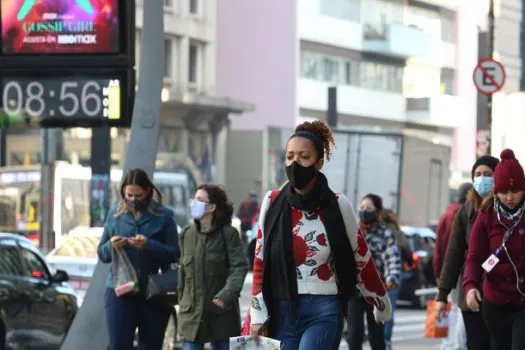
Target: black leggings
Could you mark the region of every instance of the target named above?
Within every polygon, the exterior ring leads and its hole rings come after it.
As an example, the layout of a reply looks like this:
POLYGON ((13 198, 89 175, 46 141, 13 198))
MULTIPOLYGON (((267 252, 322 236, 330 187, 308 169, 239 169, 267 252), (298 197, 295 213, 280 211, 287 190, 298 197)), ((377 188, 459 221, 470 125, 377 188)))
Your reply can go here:
POLYGON ((499 305, 483 300, 482 313, 490 335, 492 344, 492 350, 525 350, 525 307, 520 308, 510 305, 499 305))
POLYGON ((462 311, 463 319, 466 331, 467 341, 467 350, 490 350, 491 348, 490 344, 491 340, 484 320, 482 312, 462 311))
POLYGON ((349 303, 348 328, 347 342, 350 350, 362 350, 363 346, 364 326, 364 315, 366 315, 368 330, 368 339, 372 350, 385 350, 384 333, 384 325, 376 322, 374 316, 373 307, 367 303, 361 296, 354 295, 349 303))

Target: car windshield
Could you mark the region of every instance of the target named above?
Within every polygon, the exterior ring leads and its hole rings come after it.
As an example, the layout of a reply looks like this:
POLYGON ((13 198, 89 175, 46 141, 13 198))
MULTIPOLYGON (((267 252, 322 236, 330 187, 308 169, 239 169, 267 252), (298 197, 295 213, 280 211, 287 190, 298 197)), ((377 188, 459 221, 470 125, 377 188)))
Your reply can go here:
POLYGON ((54 252, 53 256, 64 257, 69 257, 92 258, 97 258, 97 247, 101 237, 95 236, 72 236, 67 238, 65 242, 54 252))

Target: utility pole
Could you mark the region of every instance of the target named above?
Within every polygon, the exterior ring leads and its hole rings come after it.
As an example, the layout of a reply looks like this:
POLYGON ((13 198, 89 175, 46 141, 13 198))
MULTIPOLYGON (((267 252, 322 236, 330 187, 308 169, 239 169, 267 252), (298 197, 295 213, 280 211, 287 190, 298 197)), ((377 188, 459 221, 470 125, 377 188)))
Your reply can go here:
MULTIPOLYGON (((488 19, 488 39, 489 57, 493 59, 494 53, 495 35, 494 31, 495 27, 494 4, 494 0, 490 0, 489 6, 488 19)), ((491 156, 492 144, 492 94, 487 95, 487 115, 488 121, 487 126, 489 138, 488 143, 487 154, 491 156)))
MULTIPOLYGON (((124 172, 131 168, 138 167, 144 169, 152 178, 155 167, 156 154, 160 130, 161 93, 162 89, 164 58, 164 7, 162 1, 145 1, 143 7, 143 26, 141 42, 140 77, 133 112, 130 141, 128 145, 124 167, 124 172)), ((104 302, 104 292, 106 288, 106 281, 111 265, 98 262, 82 305, 72 324, 61 350, 96 349, 106 349, 108 345, 108 337, 106 328, 104 302)))
POLYGON ((54 197, 55 169, 56 161, 62 159, 63 147, 63 130, 58 128, 46 128, 42 130, 42 151, 41 174, 41 202, 40 206, 41 210, 40 241, 40 249, 46 254, 54 248, 55 244, 55 233, 53 224, 54 210, 54 197))

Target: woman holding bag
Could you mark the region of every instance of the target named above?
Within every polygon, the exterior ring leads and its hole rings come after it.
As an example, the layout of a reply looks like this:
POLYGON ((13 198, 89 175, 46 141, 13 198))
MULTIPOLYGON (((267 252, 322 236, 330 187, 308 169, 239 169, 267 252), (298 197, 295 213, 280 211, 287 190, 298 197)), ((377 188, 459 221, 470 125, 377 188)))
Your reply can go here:
POLYGON ((242 248, 239 233, 231 224, 233 212, 233 205, 229 200, 225 191, 219 185, 205 184, 199 187, 191 204, 191 212, 194 223, 185 228, 180 236, 180 244, 182 252, 178 286, 179 306, 178 318, 180 335, 183 340, 183 350, 203 350, 206 343, 211 342, 216 350, 229 350, 229 337, 239 336, 240 315, 239 298, 248 269, 248 263, 242 248))
POLYGON ((172 211, 161 204, 162 195, 143 169, 131 169, 124 177, 120 192, 122 199, 116 207, 111 209, 108 214, 102 237, 98 247, 98 255, 101 262, 112 263, 112 257, 117 249, 119 254, 126 254, 137 278, 138 292, 130 292, 117 297, 115 276, 110 272, 104 297, 105 308, 110 350, 132 350, 136 327, 139 331, 140 349, 161 350, 165 331, 171 311, 171 306, 155 300, 146 300, 146 294, 149 277, 157 273, 161 269, 167 269, 173 263, 178 262, 180 254, 178 243, 178 234, 172 211), (154 200, 154 193, 158 196, 154 200))

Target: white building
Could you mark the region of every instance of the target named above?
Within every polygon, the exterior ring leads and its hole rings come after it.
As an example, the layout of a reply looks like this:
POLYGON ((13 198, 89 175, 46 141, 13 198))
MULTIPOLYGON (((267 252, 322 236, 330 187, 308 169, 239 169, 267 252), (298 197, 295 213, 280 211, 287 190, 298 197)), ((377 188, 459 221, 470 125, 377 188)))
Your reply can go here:
MULTIPOLYGON (((473 156, 475 134, 469 125, 475 122, 476 95, 472 83, 466 89, 463 85, 466 77, 470 78, 477 59, 477 35, 475 23, 466 26, 461 14, 460 1, 350 0, 300 0, 298 4, 298 35, 300 42, 300 72, 298 88, 298 108, 300 117, 324 117, 327 109, 327 88, 334 85, 338 87, 337 99, 340 125, 371 130, 403 130, 436 142, 453 146, 455 132, 464 127, 470 129, 470 135, 461 137, 462 142, 470 142, 473 156), (460 47, 460 43, 465 44, 465 35, 471 40, 468 48, 460 47), (472 50, 472 54, 464 55, 466 50, 472 50)), ((462 145, 462 152, 469 152, 469 147, 462 145)))

